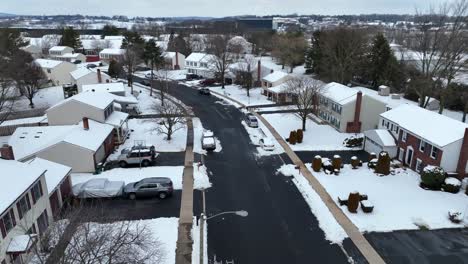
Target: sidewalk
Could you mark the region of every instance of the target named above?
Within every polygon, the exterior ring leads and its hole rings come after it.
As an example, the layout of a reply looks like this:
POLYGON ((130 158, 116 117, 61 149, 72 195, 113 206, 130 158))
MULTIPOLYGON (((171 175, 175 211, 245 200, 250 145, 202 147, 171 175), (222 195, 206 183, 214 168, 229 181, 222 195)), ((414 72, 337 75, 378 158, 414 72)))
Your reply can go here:
MULTIPOLYGON (((285 151, 294 164, 299 167, 302 174, 308 181, 311 186, 320 197, 337 221, 343 228, 351 240, 370 264, 383 264, 385 262, 375 250, 359 230, 341 210, 336 204, 331 196, 327 193, 325 189, 306 167, 300 158, 295 153, 284 139, 277 132, 261 115, 254 113, 258 119, 262 121, 285 151)), ((242 103, 218 93, 212 91, 212 93, 245 107, 242 103)))

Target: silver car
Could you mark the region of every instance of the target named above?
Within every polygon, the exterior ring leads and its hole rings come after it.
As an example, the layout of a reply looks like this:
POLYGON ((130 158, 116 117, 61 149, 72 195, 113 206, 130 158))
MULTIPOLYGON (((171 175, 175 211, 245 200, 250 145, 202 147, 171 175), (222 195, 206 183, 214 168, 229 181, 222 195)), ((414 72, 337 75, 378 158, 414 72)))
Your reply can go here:
POLYGON ((152 177, 150 178, 146 178, 141 180, 137 182, 127 184, 124 188, 124 195, 130 199, 134 200, 139 197, 157 197, 161 199, 164 199, 172 195, 173 191, 173 185, 172 181, 168 178, 162 177, 152 177))
POLYGON ((245 116, 245 121, 246 123, 249 127, 258 128, 258 121, 257 119, 253 114, 249 113, 245 116))
POLYGON ((121 168, 126 167, 129 165, 140 165, 146 167, 152 164, 155 160, 159 154, 155 150, 154 146, 149 147, 145 146, 135 146, 135 147, 123 149, 120 154, 118 159, 118 163, 121 168))
POLYGON ((202 135, 201 143, 202 145, 202 149, 210 151, 212 151, 216 149, 216 140, 212 131, 206 130, 205 130, 202 135))

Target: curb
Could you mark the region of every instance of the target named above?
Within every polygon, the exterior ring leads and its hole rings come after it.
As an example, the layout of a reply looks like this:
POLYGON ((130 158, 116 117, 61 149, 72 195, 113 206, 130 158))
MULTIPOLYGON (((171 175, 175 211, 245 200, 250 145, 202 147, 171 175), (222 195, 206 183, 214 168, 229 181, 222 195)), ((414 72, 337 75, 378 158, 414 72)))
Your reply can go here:
MULTIPOLYGON (((293 163, 300 168, 302 175, 306 178, 313 189, 316 192, 332 214, 336 220, 342 227, 344 229, 348 236, 368 262, 372 264, 384 264, 385 262, 360 231, 336 204, 332 198, 321 184, 306 167, 300 158, 294 152, 289 145, 266 119, 257 113, 252 112, 255 116, 261 120, 284 149, 287 154, 293 163)), ((234 102, 244 107, 245 109, 246 106, 237 100, 229 98, 219 93, 211 91, 213 93, 221 97, 234 102)))

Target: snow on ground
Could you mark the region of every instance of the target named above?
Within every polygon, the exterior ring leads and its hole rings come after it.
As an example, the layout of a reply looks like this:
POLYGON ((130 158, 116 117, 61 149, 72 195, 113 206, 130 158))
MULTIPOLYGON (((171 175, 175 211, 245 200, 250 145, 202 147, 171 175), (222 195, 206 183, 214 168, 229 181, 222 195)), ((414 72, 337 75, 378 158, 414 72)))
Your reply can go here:
POLYGON ((303 196, 305 200, 309 206, 312 212, 318 220, 320 228, 325 232, 325 238, 333 243, 341 243, 347 236, 347 235, 343 228, 339 224, 329 210, 320 197, 313 189, 310 185, 306 178, 303 177, 295 167, 295 165, 290 164, 288 165, 284 165, 277 171, 285 176, 294 177, 292 181, 293 181, 296 186, 303 196))
MULTIPOLYGON (((64 95, 62 86, 56 86, 52 87, 39 89, 39 90, 35 96, 34 95, 33 102, 36 108, 40 109, 43 108, 48 108, 56 104, 64 99, 64 95)), ((14 101, 14 110, 20 111, 27 110, 31 109, 29 105, 29 100, 25 97, 21 97, 14 101)))
MULTIPOLYGON (((161 76, 165 79, 167 75, 168 80, 169 79, 178 81, 179 80, 186 80, 187 70, 172 70, 168 71, 162 70, 160 72, 154 71, 154 74, 155 78, 160 78, 157 76, 161 76)), ((139 77, 142 78, 146 78, 145 74, 151 74, 151 70, 147 71, 141 71, 135 72, 135 74, 134 75, 139 77)))
MULTIPOLYGON (((202 124, 199 118, 193 118, 192 121, 193 121, 194 137, 194 152, 200 154, 206 155, 207 151, 202 149, 201 142, 202 136, 204 129, 202 124)), ((222 150, 222 146, 220 141, 215 134, 216 148, 213 152, 221 152, 222 150)))
POLYGON ((140 223, 144 224, 151 230, 153 235, 161 244, 161 248, 164 252, 164 259, 161 264, 175 264, 175 259, 178 234, 178 225, 179 219, 174 217, 169 218, 159 218, 147 220, 140 220, 140 223))
MULTIPOLYGON (((153 97, 150 96, 150 91, 149 91, 145 89, 137 89, 139 92, 138 96, 136 97, 138 101, 138 107, 142 115, 143 114, 157 114, 157 112, 154 108, 159 105, 161 101, 157 98, 153 97)), ((154 89, 153 94, 153 96, 156 96, 156 92, 154 89)), ((130 92, 127 93, 130 94, 130 92)))
MULTIPOLYGON (((97 175, 90 173, 72 173, 72 183, 73 185, 97 178, 106 178, 112 181, 123 181, 126 183, 136 182, 144 178, 153 177, 166 177, 172 180, 174 189, 178 190, 182 190, 183 171, 185 166, 153 166, 155 167, 135 168, 118 168, 102 172, 103 173, 97 175)), ((198 164, 194 164, 194 188, 197 189, 207 188, 212 187, 208 177, 208 172, 205 166, 198 167, 198 164)))
POLYGON ((158 133, 155 129, 158 124, 154 120, 146 119, 129 119, 128 122, 129 129, 133 130, 133 132, 130 132, 130 137, 121 145, 109 156, 108 160, 117 160, 121 152, 125 148, 130 148, 134 146, 139 142, 144 141, 144 145, 151 146, 155 146, 157 152, 180 152, 185 151, 186 146, 187 134, 187 128, 186 126, 183 128, 174 132, 170 141, 166 140, 166 135, 158 133))
MULTIPOLYGON (((263 56, 261 57, 257 57, 254 59, 259 60, 260 60, 263 66, 267 67, 275 71, 281 71, 289 73, 290 71, 290 67, 287 67, 287 66, 283 69, 282 65, 277 64, 274 59, 270 56, 263 56)), ((302 66, 298 66, 293 69, 293 74, 298 75, 302 75, 305 73, 305 69, 304 65, 300 65, 302 66)))
MULTIPOLYGON (((322 151, 331 150, 350 150, 353 148, 347 148, 342 144, 345 139, 357 134, 345 133, 341 133, 330 126, 326 124, 320 125, 309 119, 306 121, 306 131, 304 131, 303 143, 289 146, 295 151, 315 151, 324 150, 322 151)), ((283 138, 288 138, 291 131, 299 129, 302 127, 302 121, 295 113, 282 113, 280 114, 266 114, 262 115, 276 130, 283 138)))
POLYGON ((247 96, 247 91, 239 86, 237 85, 227 85, 223 90, 221 86, 214 87, 210 87, 210 90, 222 94, 239 102, 247 106, 254 105, 275 104, 274 102, 267 99, 267 97, 261 94, 263 88, 252 88, 250 91, 250 97, 247 96))
MULTIPOLYGON (((193 240, 192 255, 192 264, 199 264, 200 262, 200 228, 198 224, 197 223, 197 219, 198 218, 194 217, 193 224, 191 232, 192 240, 193 240)), ((203 264, 208 264, 208 250, 207 252, 208 247, 207 228, 208 230, 207 223, 205 220, 204 228, 203 249, 204 253, 203 264)))
MULTIPOLYGON (((395 175, 379 177, 365 165, 355 170, 346 164, 338 176, 328 175, 322 172, 312 172, 338 205, 337 197, 348 197, 349 193, 355 191, 368 195, 370 201, 374 206, 373 212, 369 214, 363 213, 361 209, 355 214, 349 212, 346 207, 340 207, 343 211, 362 232, 383 232, 397 230, 405 230, 418 229, 417 225, 424 225, 431 229, 463 227, 462 225, 452 223, 448 218, 448 211, 452 209, 468 214, 468 200, 462 190, 457 194, 438 191, 428 191, 419 187, 420 177, 417 173, 411 170, 397 169, 395 175)), ((309 170, 311 170, 310 164, 306 164, 309 170)))
POLYGON ((280 144, 278 144, 278 143, 274 137, 266 127, 260 120, 258 120, 259 126, 258 128, 253 128, 248 126, 245 121, 242 121, 242 124, 246 130, 249 135, 251 141, 253 145, 257 146, 258 157, 259 156, 266 156, 275 155, 279 154, 284 153, 284 150, 280 144), (263 138, 269 138, 275 145, 275 149, 272 151, 267 151, 263 149, 263 148, 259 146, 259 141, 263 138))

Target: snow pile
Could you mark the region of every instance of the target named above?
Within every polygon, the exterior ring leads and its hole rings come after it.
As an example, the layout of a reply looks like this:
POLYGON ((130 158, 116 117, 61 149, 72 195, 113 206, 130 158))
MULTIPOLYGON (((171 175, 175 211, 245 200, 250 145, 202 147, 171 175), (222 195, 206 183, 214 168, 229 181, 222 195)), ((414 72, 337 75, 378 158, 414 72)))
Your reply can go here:
MULTIPOLYGON (((193 242, 192 253, 192 264, 196 264, 200 263, 200 228, 197 222, 196 216, 195 218, 194 216, 192 231, 191 229, 191 234, 193 242)), ((204 253, 203 264, 208 264, 208 243, 207 232, 208 226, 207 228, 207 223, 205 220, 204 228, 203 249, 204 253)))
POLYGON ((303 177, 295 167, 295 166, 290 164, 288 165, 284 165, 277 171, 281 173, 286 176, 294 176, 293 182, 301 193, 311 209, 312 212, 318 220, 320 228, 325 232, 325 238, 333 243, 341 243, 348 236, 344 230, 339 224, 319 196, 313 189, 310 185, 306 178, 303 177))
POLYGON ((257 128, 253 128, 248 126, 245 121, 241 122, 244 127, 249 135, 249 137, 253 145, 257 146, 258 157, 259 156, 266 156, 275 155, 279 154, 284 153, 284 150, 280 144, 278 143, 270 132, 261 121, 257 119, 259 127, 257 128), (269 151, 265 150, 261 147, 259 142, 261 138, 266 138, 273 142, 275 146, 275 150, 269 151))
MULTIPOLYGON (((299 144, 291 145, 290 146, 294 151, 298 151, 343 150, 349 150, 354 148, 347 148, 342 144, 345 139, 357 134, 341 133, 328 125, 320 125, 309 119, 306 123, 306 131, 304 131, 303 142, 299 144)), ((288 138, 292 130, 296 130, 302 127, 302 121, 295 113, 283 113, 281 114, 264 114, 263 116, 275 129, 283 138, 288 138)))
MULTIPOLYGON (((359 210, 357 214, 350 213, 345 207, 340 207, 343 211, 362 232, 384 232, 396 230, 406 230, 417 229, 422 224, 430 229, 460 227, 460 226, 449 221, 447 214, 449 208, 462 212, 466 209, 468 202, 464 193, 460 192, 456 194, 436 191, 428 191, 419 187, 420 181, 420 175, 411 170, 395 169, 395 175, 379 177, 364 164, 364 166, 353 170, 350 165, 344 165, 338 177, 332 177, 323 172, 313 173, 338 205, 337 197, 348 197, 349 193, 356 190, 361 194, 365 194, 369 197, 369 201, 375 206, 372 214, 366 214, 359 210)), ((307 164, 308 169, 312 171, 311 164, 307 164)))
POLYGON ((461 186, 461 181, 456 178, 452 177, 447 177, 444 182, 446 183, 444 184, 447 184, 455 186, 461 186))
POLYGON ((175 131, 170 141, 166 140, 166 135, 158 133, 155 129, 159 126, 154 120, 148 119, 128 119, 128 128, 133 131, 130 132, 130 136, 125 142, 125 143, 119 146, 116 151, 109 156, 108 160, 117 160, 122 150, 126 148, 130 148, 134 146, 139 142, 144 142, 145 145, 150 146, 155 146, 157 152, 181 152, 185 151, 186 146, 187 134, 187 128, 185 127, 179 130, 175 131))
POLYGON ((261 88, 254 88, 250 89, 249 94, 250 92, 250 97, 247 96, 247 91, 239 86, 237 85, 227 85, 223 90, 221 86, 217 87, 211 87, 210 90, 222 94, 239 102, 247 106, 254 105, 275 104, 274 102, 267 99, 267 97, 261 94, 263 89, 261 88))

